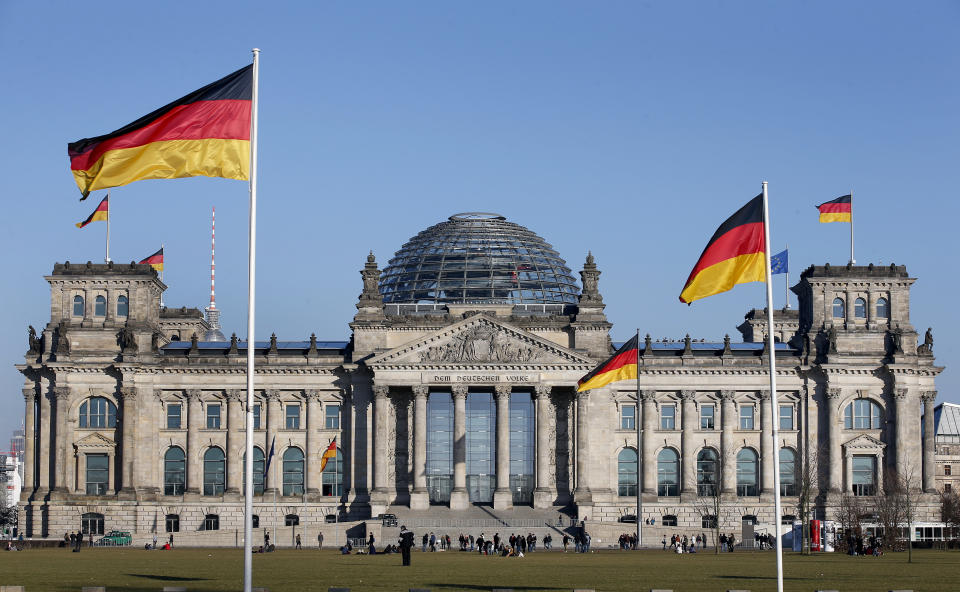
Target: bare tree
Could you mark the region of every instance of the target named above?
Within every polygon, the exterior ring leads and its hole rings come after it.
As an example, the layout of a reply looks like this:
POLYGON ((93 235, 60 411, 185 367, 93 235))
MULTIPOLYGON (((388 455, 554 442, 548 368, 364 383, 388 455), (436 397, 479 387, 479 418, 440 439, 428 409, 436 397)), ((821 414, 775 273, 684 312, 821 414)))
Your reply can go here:
POLYGON ((862 497, 855 496, 848 492, 843 492, 840 497, 836 513, 837 523, 838 521, 840 526, 839 531, 843 536, 836 541, 837 548, 844 551, 849 549, 848 537, 852 534, 859 535, 862 533, 861 526, 861 520, 865 509, 862 497))
POLYGON ((941 520, 945 523, 950 525, 954 531, 953 536, 955 538, 955 531, 960 525, 960 495, 952 491, 949 492, 945 491, 941 493, 941 520))
POLYGON ((809 448, 801 460, 801 464, 797 473, 797 490, 798 500, 797 509, 802 525, 802 534, 803 538, 802 549, 803 554, 810 554, 810 521, 812 517, 812 507, 820 493, 819 488, 819 461, 821 457, 827 458, 823 443, 819 446, 809 448))
POLYGON ((707 493, 708 495, 699 495, 695 504, 695 508, 701 518, 703 528, 709 528, 713 532, 714 538, 713 545, 715 549, 715 554, 720 554, 720 535, 723 512, 724 509, 719 485, 713 485, 709 487, 700 485, 698 493, 707 493))
POLYGON ((878 496, 878 508, 882 517, 885 531, 885 537, 892 533, 894 542, 901 543, 902 528, 905 524, 907 536, 903 542, 908 552, 908 563, 912 561, 912 552, 911 535, 921 495, 920 482, 916 465, 904 464, 898 470, 888 473, 884 482, 884 492, 882 496, 878 496))

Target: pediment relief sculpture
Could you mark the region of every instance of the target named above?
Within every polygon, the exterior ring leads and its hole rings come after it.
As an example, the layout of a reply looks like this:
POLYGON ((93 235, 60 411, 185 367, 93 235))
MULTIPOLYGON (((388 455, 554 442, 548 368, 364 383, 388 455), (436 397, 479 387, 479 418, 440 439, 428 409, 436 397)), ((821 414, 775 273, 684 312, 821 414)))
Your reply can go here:
POLYGON ((116 448, 116 442, 112 439, 99 433, 94 433, 88 435, 73 444, 77 450, 112 450, 116 448))
POLYGON ((886 444, 875 438, 866 434, 860 434, 843 444, 843 447, 849 449, 869 449, 873 450, 886 448, 886 444))
POLYGON ((509 334, 501 328, 491 324, 479 324, 461 333, 454 335, 450 341, 421 351, 419 356, 421 362, 453 362, 458 363, 483 362, 518 362, 522 363, 544 361, 547 353, 535 344, 525 342, 509 334))

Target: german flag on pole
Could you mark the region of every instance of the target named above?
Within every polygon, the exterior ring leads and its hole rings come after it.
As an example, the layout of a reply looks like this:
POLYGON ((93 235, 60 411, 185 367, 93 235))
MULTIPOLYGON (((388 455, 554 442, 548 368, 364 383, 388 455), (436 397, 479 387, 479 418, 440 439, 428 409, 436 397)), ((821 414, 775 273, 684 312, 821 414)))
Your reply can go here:
POLYGON ((164 250, 162 246, 161 249, 144 259, 139 262, 141 264, 148 264, 156 270, 159 271, 163 271, 164 267, 164 250))
POLYGON ((253 66, 249 65, 223 78, 185 96, 111 133, 70 143, 68 149, 73 174, 84 199, 94 190, 125 185, 138 180, 205 176, 247 180, 249 176, 251 107, 252 101, 253 66))
POLYGON ((816 206, 819 211, 819 223, 840 222, 852 222, 852 195, 848 194, 816 206))
POLYGON ((638 338, 636 334, 622 346, 608 359, 578 381, 577 393, 602 387, 610 383, 618 381, 636 379, 637 375, 638 345, 638 338))
POLYGON ((102 200, 95 210, 82 222, 76 223, 76 228, 82 228, 91 223, 97 221, 107 221, 109 218, 109 193, 102 200))
POLYGON ((689 304, 696 300, 730 290, 737 284, 765 280, 763 197, 762 193, 751 200, 720 226, 711 238, 693 269, 679 297, 680 301, 689 304))
POLYGON ((321 472, 323 472, 327 464, 330 459, 336 459, 337 451, 336 438, 330 444, 323 454, 321 458, 321 472))

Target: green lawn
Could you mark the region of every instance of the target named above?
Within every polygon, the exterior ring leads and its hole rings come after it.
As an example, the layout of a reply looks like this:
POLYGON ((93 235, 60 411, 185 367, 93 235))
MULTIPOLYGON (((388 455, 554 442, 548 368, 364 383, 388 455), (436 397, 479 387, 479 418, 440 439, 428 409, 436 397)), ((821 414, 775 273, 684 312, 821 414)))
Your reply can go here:
MULTIPOLYGON (((268 587, 272 592, 326 591, 328 586, 342 586, 360 590, 405 591, 412 586, 440 590, 487 590, 497 587, 543 591, 569 591, 574 588, 592 588, 598 591, 641 591, 653 588, 671 588, 677 591, 723 591, 728 589, 775 590, 775 556, 772 552, 680 555, 656 551, 631 552, 609 551, 587 554, 539 552, 520 559, 487 557, 457 552, 413 553, 412 567, 400 567, 400 555, 342 556, 332 551, 286 550, 254 556, 255 585, 268 587)), ((156 551, 88 548, 79 553, 58 549, 0 552, 0 585, 25 585, 28 592, 69 590, 78 592, 82 586, 105 585, 108 590, 161 590, 164 585, 182 585, 191 591, 241 590, 242 551, 225 549, 156 551)), ((914 562, 908 565, 906 553, 890 553, 880 559, 829 554, 806 557, 792 553, 785 554, 785 590, 801 592, 835 588, 841 592, 904 589, 927 592, 960 590, 960 552, 914 551, 914 562)))

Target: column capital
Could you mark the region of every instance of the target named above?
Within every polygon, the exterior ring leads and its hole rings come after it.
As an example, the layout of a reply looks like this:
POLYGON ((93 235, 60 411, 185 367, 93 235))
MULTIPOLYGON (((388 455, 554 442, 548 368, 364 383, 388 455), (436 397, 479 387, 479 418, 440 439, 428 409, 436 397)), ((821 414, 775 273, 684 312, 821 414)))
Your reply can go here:
POLYGON ((30 402, 35 400, 36 394, 36 389, 33 387, 23 387, 22 392, 25 401, 30 402))
POLYGON ((270 403, 275 402, 279 402, 280 394, 279 390, 275 389, 266 389, 262 391, 263 393, 263 397, 270 403))
POLYGON ((382 384, 374 384, 373 389, 374 396, 377 400, 384 399, 388 396, 389 392, 389 386, 382 384))
POLYGON ((930 404, 932 405, 936 398, 939 391, 934 390, 925 391, 921 392, 920 397, 922 401, 926 404, 930 404))
POLYGON ((655 401, 656 395, 656 391, 651 389, 644 389, 640 391, 640 396, 641 400, 647 402, 651 402, 655 401))
POLYGON ((552 385, 538 384, 534 388, 534 394, 533 392, 535 398, 547 398, 551 395, 552 391, 552 385))
POLYGON ((455 385, 451 388, 452 394, 453 399, 465 399, 467 395, 468 391, 468 387, 465 385, 455 385))
POLYGON ((246 393, 245 389, 228 389, 225 391, 227 402, 236 402, 240 403, 244 402, 246 393))
POLYGON ((695 391, 691 390, 681 390, 679 393, 679 398, 684 402, 692 402, 695 395, 695 391))
POLYGON ((429 387, 425 385, 413 385, 412 390, 414 397, 418 399, 423 398, 427 398, 429 395, 429 387))
POLYGON ((70 397, 71 392, 71 388, 64 386, 53 387, 53 393, 56 400, 61 401, 65 400, 70 397))
POLYGON ((202 395, 202 391, 198 389, 184 389, 184 395, 188 402, 189 403, 199 403, 202 395))
POLYGON ((830 388, 826 389, 826 398, 832 400, 838 400, 842 394, 842 390, 839 388, 830 388))
POLYGON ((585 391, 579 391, 575 392, 575 397, 578 402, 582 401, 585 402, 589 401, 590 395, 593 389, 589 389, 585 391))
POLYGON ((505 385, 501 384, 495 386, 495 396, 497 399, 506 398, 508 401, 513 389, 512 385, 505 385))
POLYGON ((736 394, 734 390, 720 390, 719 395, 721 401, 726 402, 734 402, 736 394))
POLYGON ((134 403, 138 395, 138 391, 136 387, 130 386, 124 386, 119 389, 121 399, 123 400, 125 404, 129 401, 134 403))
POLYGON ((898 388, 894 390, 894 397, 897 402, 903 402, 907 397, 908 389, 904 388, 898 388))
POLYGON ((318 389, 306 389, 302 392, 304 392, 304 396, 308 402, 311 401, 319 401, 321 397, 321 391, 318 389))
POLYGON ((768 402, 771 396, 771 393, 769 389, 762 389, 758 391, 758 397, 761 401, 768 402))

